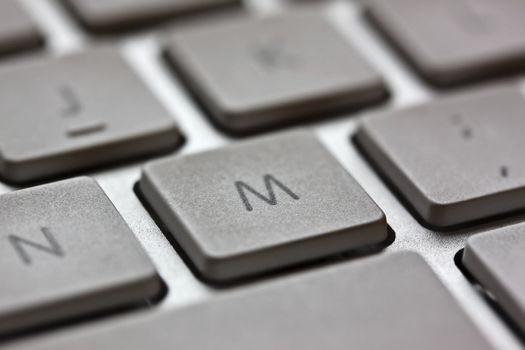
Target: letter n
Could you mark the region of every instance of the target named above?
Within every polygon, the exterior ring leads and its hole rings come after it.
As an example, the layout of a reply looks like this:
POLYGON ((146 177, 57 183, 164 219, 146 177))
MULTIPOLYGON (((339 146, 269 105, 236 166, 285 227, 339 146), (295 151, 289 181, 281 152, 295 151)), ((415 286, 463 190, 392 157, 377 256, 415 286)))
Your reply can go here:
POLYGON ((53 236, 48 228, 42 227, 40 230, 47 242, 47 244, 38 243, 33 241, 28 240, 14 235, 9 235, 8 238, 10 242, 23 262, 27 265, 32 265, 32 260, 28 252, 27 253, 27 248, 31 248, 45 252, 60 257, 65 256, 64 252, 59 244, 53 236))

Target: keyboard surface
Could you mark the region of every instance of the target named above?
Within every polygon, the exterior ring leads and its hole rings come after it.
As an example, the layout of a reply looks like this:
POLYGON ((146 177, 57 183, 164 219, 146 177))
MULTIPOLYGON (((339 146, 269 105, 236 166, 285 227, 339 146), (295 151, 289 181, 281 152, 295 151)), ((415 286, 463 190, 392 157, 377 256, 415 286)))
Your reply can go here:
POLYGON ((0 274, 12 289, 0 292, 0 346, 15 349, 90 349, 93 340, 102 348, 173 348, 172 341, 206 349, 205 333, 227 347, 241 327, 238 337, 258 327, 260 338, 240 338, 239 347, 257 341, 260 348, 338 348, 357 339, 373 350, 408 342, 415 348, 506 349, 524 349, 522 277, 513 264, 525 255, 517 249, 524 236, 514 225, 525 220, 523 198, 522 114, 525 87, 519 65, 523 36, 519 34, 525 13, 518 0, 492 1, 430 2, 435 10, 418 11, 412 0, 245 0, 241 1, 47 0, 0 0, 0 207, 8 202, 2 237, 0 274), (79 253, 77 261, 67 265, 68 249, 104 233, 90 229, 89 221, 111 229, 124 243, 100 242, 79 253), (48 222, 55 220, 77 228, 78 241, 64 240, 48 222), (16 6, 12 28, 4 29, 3 7, 16 6), (56 196, 42 204, 32 197, 41 190, 56 196), (428 63, 424 59, 435 50, 451 56, 428 63), (454 13, 460 26, 451 26, 441 20, 445 13, 454 13), (49 313, 49 293, 55 291, 57 310, 49 313), (379 332, 377 326, 390 319, 395 328, 379 332), (215 333, 213 326, 232 313, 219 329, 233 336, 215 333), (187 328, 189 332, 170 331, 169 321, 187 328), (82 285, 78 273, 91 260, 82 285), (70 186, 91 197, 80 201, 70 186), (103 283, 121 277, 119 288, 103 283), (39 278, 34 294, 24 291, 39 278), (398 21, 400 12, 410 15, 410 21, 398 21), (71 210, 81 217, 57 215, 71 210), (118 269, 105 259, 119 259, 118 269), (72 197, 66 209, 60 199, 72 197), (65 264, 53 275, 53 264, 65 264), (349 333, 340 323, 355 325, 349 333), (389 289, 399 297, 389 301, 389 289), (397 325, 396 313, 406 316, 397 325), (308 45, 319 41, 317 52, 308 45), (265 316, 254 320, 253 311, 265 316), (157 336, 149 343, 145 334, 157 336))

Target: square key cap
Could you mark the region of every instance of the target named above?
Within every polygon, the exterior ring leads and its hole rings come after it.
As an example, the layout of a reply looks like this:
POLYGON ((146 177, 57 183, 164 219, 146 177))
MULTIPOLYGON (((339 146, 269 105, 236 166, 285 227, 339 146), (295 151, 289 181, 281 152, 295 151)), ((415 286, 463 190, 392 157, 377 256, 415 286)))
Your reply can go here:
POLYGON ((39 30, 33 20, 20 4, 18 0, 0 0, 0 55, 8 54, 37 47, 43 43, 43 38, 39 30))
POLYGON ((358 143, 380 171, 408 201, 424 221, 431 225, 440 227, 457 225, 525 208, 525 164, 523 156, 525 141, 523 134, 525 127, 525 98, 515 86, 499 86, 444 98, 427 104, 390 112, 380 113, 365 119, 356 137, 358 143))
POLYGON ((216 281, 232 279, 382 242, 387 238, 387 227, 384 214, 359 185, 315 138, 311 133, 301 131, 252 140, 221 149, 188 156, 155 161, 146 165, 139 185, 144 197, 204 277, 216 281))
POLYGON ((87 178, 77 178, 14 192, 0 196, 0 335, 36 326, 141 302, 145 299, 154 297, 160 292, 161 282, 153 265, 118 212, 94 180, 87 178))
POLYGON ((385 87, 379 75, 325 17, 320 15, 300 13, 263 18, 246 18, 208 25, 200 24, 179 29, 172 34, 167 53, 168 58, 192 91, 220 126, 232 132, 254 131, 258 129, 305 118, 330 110, 376 102, 385 97, 385 87))
POLYGON ((470 237, 464 251, 462 261, 464 266, 475 279, 479 283, 488 291, 505 313, 512 318, 521 331, 525 331, 525 275, 522 270, 525 265, 525 223, 520 223, 470 237))
POLYGON ((519 68, 525 68, 525 1, 519 0, 368 0, 368 12, 373 20, 393 41, 424 76, 436 84, 448 84, 459 83, 519 68))
POLYGON ((19 65, 0 71, 0 176, 11 182, 26 182, 140 156, 172 150, 181 142, 181 136, 173 119, 135 74, 116 50, 104 48, 57 58, 48 59, 23 65, 19 65))
POLYGON ((69 7, 79 20, 86 28, 95 33, 102 34, 123 31, 138 28, 173 17, 177 17, 202 11, 220 8, 237 4, 240 0, 62 0, 69 7))

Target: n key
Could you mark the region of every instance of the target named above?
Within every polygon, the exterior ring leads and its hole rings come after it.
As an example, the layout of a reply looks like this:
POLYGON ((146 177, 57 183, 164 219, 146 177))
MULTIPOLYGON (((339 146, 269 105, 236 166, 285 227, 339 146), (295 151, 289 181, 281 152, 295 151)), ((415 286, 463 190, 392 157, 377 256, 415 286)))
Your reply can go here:
POLYGON ((19 191, 0 196, 0 277, 2 284, 0 291, 0 336, 35 327, 129 305, 134 305, 157 295, 161 289, 161 281, 149 259, 122 218, 97 184, 89 178, 77 178, 19 191))
POLYGON ((358 184, 309 132, 298 131, 240 143, 226 148, 194 155, 156 161, 146 165, 140 183, 141 192, 154 211, 164 223, 204 278, 211 281, 227 281, 346 251, 383 243, 388 236, 385 215, 358 184))

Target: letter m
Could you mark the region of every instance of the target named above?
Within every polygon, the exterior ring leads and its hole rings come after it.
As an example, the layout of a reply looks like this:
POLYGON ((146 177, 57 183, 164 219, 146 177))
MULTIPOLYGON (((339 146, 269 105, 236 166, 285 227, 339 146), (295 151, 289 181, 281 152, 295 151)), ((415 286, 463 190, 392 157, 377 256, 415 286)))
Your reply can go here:
POLYGON ((277 200, 274 189, 274 186, 278 188, 289 196, 295 200, 299 200, 299 196, 281 182, 271 175, 267 174, 263 178, 266 189, 267 195, 262 194, 251 187, 245 183, 241 181, 236 181, 235 184, 236 188, 247 211, 252 211, 253 208, 248 198, 247 193, 251 193, 252 195, 270 205, 277 205, 277 200))

